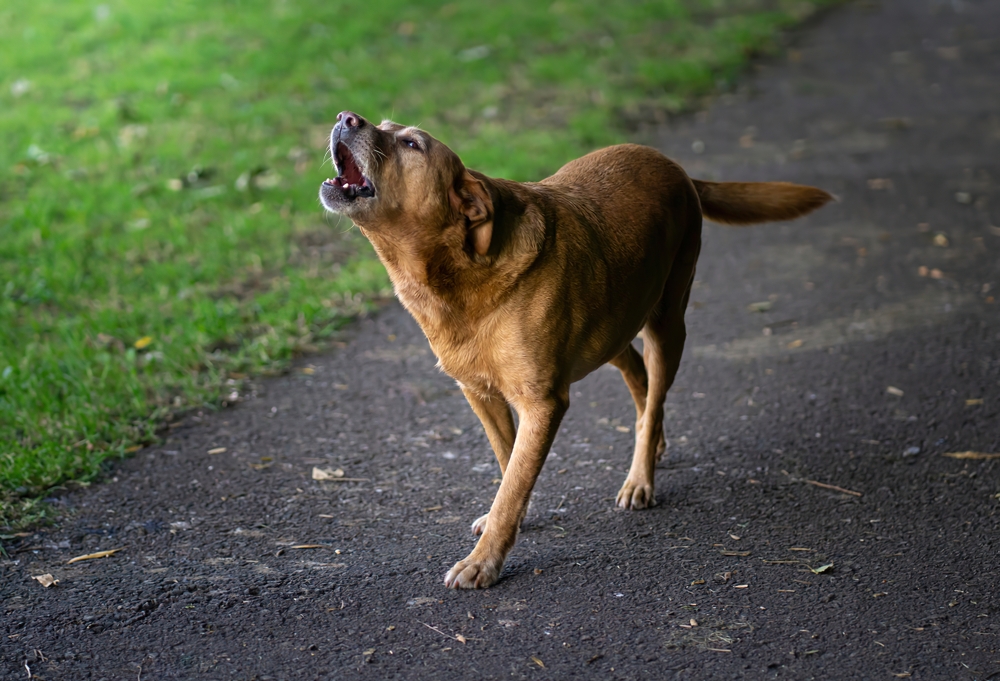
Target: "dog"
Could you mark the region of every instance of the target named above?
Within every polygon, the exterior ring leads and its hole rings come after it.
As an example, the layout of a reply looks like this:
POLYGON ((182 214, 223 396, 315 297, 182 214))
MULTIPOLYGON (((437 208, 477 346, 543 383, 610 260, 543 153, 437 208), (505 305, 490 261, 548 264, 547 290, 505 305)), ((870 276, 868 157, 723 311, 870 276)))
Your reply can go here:
POLYGON ((652 148, 628 143, 601 149, 570 162, 545 180, 523 183, 493 178, 466 168, 456 153, 421 129, 386 121, 376 125, 346 110, 338 115, 330 137, 330 152, 339 175, 320 184, 320 201, 327 210, 349 217, 371 243, 388 272, 398 299, 422 327, 442 370, 455 379, 484 428, 503 475, 490 512, 473 522, 473 533, 481 536, 472 552, 448 571, 443 583, 450 588, 484 588, 496 583, 525 515, 532 490, 569 403, 569 386, 607 362, 620 369, 636 406, 636 437, 631 467, 616 499, 622 509, 642 509, 654 504, 654 468, 664 449, 663 404, 679 365, 686 336, 684 317, 701 243, 702 218, 733 225, 791 219, 809 213, 833 199, 825 190, 787 183, 716 183, 690 179, 680 166, 652 148), (631 344, 641 331, 642 355, 631 344), (510 407, 520 417, 516 430, 510 407))

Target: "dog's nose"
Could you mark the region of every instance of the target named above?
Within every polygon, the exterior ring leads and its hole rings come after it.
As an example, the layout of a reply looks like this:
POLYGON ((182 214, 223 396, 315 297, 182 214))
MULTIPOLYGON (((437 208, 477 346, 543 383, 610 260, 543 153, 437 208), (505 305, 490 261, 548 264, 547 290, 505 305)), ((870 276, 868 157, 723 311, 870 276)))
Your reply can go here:
POLYGON ((336 120, 343 123, 347 128, 360 128, 364 126, 365 121, 361 116, 349 111, 343 111, 337 115, 336 120))

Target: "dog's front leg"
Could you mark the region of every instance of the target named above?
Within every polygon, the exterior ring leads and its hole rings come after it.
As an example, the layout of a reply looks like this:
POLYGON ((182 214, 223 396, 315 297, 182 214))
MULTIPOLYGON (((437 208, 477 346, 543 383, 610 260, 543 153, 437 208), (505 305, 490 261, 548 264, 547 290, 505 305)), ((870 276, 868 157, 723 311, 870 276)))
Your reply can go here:
MULTIPOLYGON (((470 405, 482 423, 501 470, 501 475, 505 474, 515 441, 515 427, 509 405, 503 395, 498 392, 482 395, 459 383, 470 405)), ((474 521, 471 528, 473 535, 480 535, 484 531, 490 514, 485 514, 474 521)))
POLYGON ((458 562, 445 576, 445 585, 454 588, 484 588, 496 583, 508 552, 514 545, 520 524, 526 512, 532 489, 550 448, 561 420, 568 406, 568 394, 564 394, 534 401, 522 400, 515 404, 520 420, 512 453, 490 511, 488 523, 477 545, 465 559, 458 562))

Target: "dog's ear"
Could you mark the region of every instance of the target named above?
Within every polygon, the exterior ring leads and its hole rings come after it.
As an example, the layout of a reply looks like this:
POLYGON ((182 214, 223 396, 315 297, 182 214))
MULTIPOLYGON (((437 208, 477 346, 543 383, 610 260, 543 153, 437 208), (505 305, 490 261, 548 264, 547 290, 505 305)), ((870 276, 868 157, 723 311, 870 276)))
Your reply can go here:
POLYGON ((493 203, 489 192, 483 182, 475 177, 467 170, 463 169, 450 192, 450 199, 453 207, 459 217, 463 220, 466 227, 468 236, 476 253, 481 256, 486 255, 489 249, 492 237, 493 225, 493 203))

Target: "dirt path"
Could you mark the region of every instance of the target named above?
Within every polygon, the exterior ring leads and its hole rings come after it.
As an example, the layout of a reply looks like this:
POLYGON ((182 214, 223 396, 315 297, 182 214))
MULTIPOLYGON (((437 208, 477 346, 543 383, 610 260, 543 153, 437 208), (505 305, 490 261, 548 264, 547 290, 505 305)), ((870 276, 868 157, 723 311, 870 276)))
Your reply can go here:
POLYGON ((843 202, 799 223, 736 230, 709 226, 689 319, 689 349, 668 403, 670 450, 658 474, 658 508, 634 514, 612 510, 631 447, 631 401, 617 372, 603 369, 574 387, 572 407, 539 482, 529 518, 500 583, 483 592, 450 592, 440 584, 445 570, 474 544, 467 525, 490 503, 498 472, 484 436, 455 386, 440 373, 416 325, 395 304, 353 328, 345 348, 307 361, 291 376, 261 383, 236 409, 185 421, 165 442, 120 465, 113 480, 59 500, 71 511, 63 526, 23 539, 0 564, 0 677, 49 679, 616 678, 838 678, 989 679, 1000 675, 997 556, 1000 549, 1000 460, 949 459, 948 452, 1000 452, 1000 228, 1000 38, 1000 3, 984 0, 888 0, 851 3, 799 32, 785 58, 765 62, 707 111, 658 134, 657 144, 701 178, 785 179, 813 183, 838 193, 843 202), (117 547, 114 557, 65 565, 72 556, 117 547), (312 467, 343 469, 343 481, 312 481, 312 467), (61 580, 46 590, 29 577, 44 572, 61 580), (771 309, 751 313, 747 305, 767 302, 771 309))

